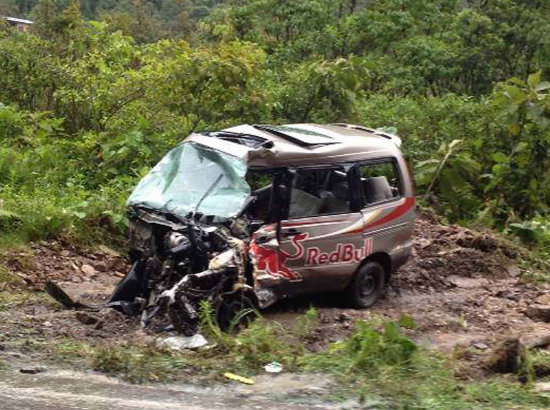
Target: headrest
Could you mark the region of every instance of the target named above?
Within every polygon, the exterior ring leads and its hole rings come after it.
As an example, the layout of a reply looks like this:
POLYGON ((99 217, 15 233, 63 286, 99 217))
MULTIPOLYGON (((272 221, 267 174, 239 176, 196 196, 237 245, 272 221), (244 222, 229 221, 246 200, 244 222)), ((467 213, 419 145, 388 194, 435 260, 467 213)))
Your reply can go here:
POLYGON ((365 179, 363 186, 364 185, 367 203, 373 203, 382 201, 393 198, 392 190, 386 177, 384 176, 379 176, 365 179))

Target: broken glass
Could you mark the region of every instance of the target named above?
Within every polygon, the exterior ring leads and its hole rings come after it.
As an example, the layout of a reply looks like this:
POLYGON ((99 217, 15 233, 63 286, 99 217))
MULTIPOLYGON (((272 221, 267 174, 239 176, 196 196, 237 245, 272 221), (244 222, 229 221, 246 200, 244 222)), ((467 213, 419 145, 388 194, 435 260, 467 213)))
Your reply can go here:
POLYGON ((242 160, 225 153, 205 147, 193 142, 184 142, 167 154, 139 183, 128 200, 128 205, 141 206, 172 213, 184 217, 195 211, 203 214, 227 218, 235 216, 240 212, 251 192, 249 185, 245 182, 246 164, 242 160))

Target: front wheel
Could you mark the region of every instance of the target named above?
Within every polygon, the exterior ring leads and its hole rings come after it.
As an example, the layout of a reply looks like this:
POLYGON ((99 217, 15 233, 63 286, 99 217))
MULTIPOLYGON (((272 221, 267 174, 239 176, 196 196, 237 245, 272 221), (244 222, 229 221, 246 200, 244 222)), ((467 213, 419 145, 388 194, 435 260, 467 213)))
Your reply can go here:
POLYGON ((385 281, 385 271, 381 264, 371 260, 361 267, 355 275, 351 282, 347 291, 347 295, 353 307, 362 309, 370 307, 376 303, 382 293, 385 281))
POLYGON ((221 300, 216 309, 216 318, 219 326, 223 331, 230 332, 237 332, 248 325, 257 315, 258 304, 254 298, 244 292, 238 291, 234 293, 223 295, 221 300))

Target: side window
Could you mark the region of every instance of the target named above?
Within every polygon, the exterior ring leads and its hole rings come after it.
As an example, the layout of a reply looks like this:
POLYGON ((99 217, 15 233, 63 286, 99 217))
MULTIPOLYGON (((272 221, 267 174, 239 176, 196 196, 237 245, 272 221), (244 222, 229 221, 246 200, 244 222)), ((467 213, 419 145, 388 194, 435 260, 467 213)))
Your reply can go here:
POLYGON ((268 171, 261 171, 249 170, 246 175, 246 180, 251 189, 251 194, 253 199, 246 210, 246 214, 253 220, 265 221, 268 219, 270 208, 270 201, 272 189, 273 174, 268 171))
POLYGON ((392 159, 387 161, 370 164, 361 165, 359 168, 363 199, 365 204, 370 205, 401 197, 399 176, 396 163, 392 159))
POLYGON ((338 168, 334 169, 307 169, 297 170, 293 180, 290 197, 289 214, 289 218, 297 218, 350 212, 350 194, 347 174, 343 169, 338 168))

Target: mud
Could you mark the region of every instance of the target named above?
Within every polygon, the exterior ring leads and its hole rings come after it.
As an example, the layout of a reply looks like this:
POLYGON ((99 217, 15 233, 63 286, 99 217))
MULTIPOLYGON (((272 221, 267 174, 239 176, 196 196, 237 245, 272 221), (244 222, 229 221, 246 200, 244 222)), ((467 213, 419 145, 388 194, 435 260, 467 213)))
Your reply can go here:
MULTIPOLYGON (((346 308, 345 301, 335 295, 318 295, 280 302, 264 313, 266 317, 290 326, 298 315, 314 305, 319 311, 318 326, 309 338, 309 349, 316 350, 325 348, 332 342, 345 339, 352 331, 357 320, 369 320, 374 323, 381 323, 385 320, 399 320, 405 315, 413 319, 415 327, 403 330, 419 343, 431 348, 445 351, 460 350, 465 361, 475 367, 502 338, 550 333, 550 324, 540 320, 537 316, 526 316, 535 307, 550 307, 550 291, 548 285, 536 286, 525 282, 522 278, 524 272, 518 267, 517 250, 488 232, 478 232, 454 226, 444 226, 423 217, 416 224, 413 256, 409 262, 394 275, 383 299, 373 308, 361 311, 346 308)), ((124 258, 107 248, 87 252, 54 242, 34 244, 30 251, 8 253, 0 263, 24 281, 6 285, 12 293, 23 287, 37 290, 35 297, 25 301, 17 301, 0 312, 0 345, 14 343, 23 338, 35 342, 56 340, 97 341, 146 340, 149 336, 139 329, 137 319, 129 318, 109 310, 77 316, 74 311, 63 310, 39 291, 47 279, 56 281, 72 296, 84 302, 96 303, 105 300, 128 266, 124 258)))
POLYGON ((319 311, 319 325, 310 338, 310 348, 314 350, 326 348, 329 343, 345 339, 352 331, 357 320, 367 320, 373 323, 382 323, 387 320, 400 321, 404 315, 414 319, 413 329, 402 330, 422 345, 443 351, 472 351, 464 356, 466 360, 476 364, 504 338, 550 333, 550 324, 531 312, 550 311, 550 287, 545 284, 536 286, 523 280, 523 271, 518 267, 520 251, 501 239, 488 232, 478 232, 456 226, 445 226, 424 217, 416 222, 413 254, 411 260, 394 275, 383 299, 369 310, 357 310, 344 308, 346 302, 334 295, 319 295, 298 300, 284 301, 264 314, 268 317, 290 325, 296 316, 314 305, 319 311))
POLYGON ((13 283, 7 284, 0 283, 0 289, 22 287, 41 291, 48 280, 55 282, 69 282, 76 288, 80 295, 90 300, 97 300, 102 298, 104 293, 110 290, 125 274, 129 267, 127 261, 116 251, 104 246, 86 250, 77 248, 69 244, 53 241, 44 241, 31 244, 30 249, 23 251, 9 251, 0 258, 0 264, 9 274, 20 280, 13 283))

